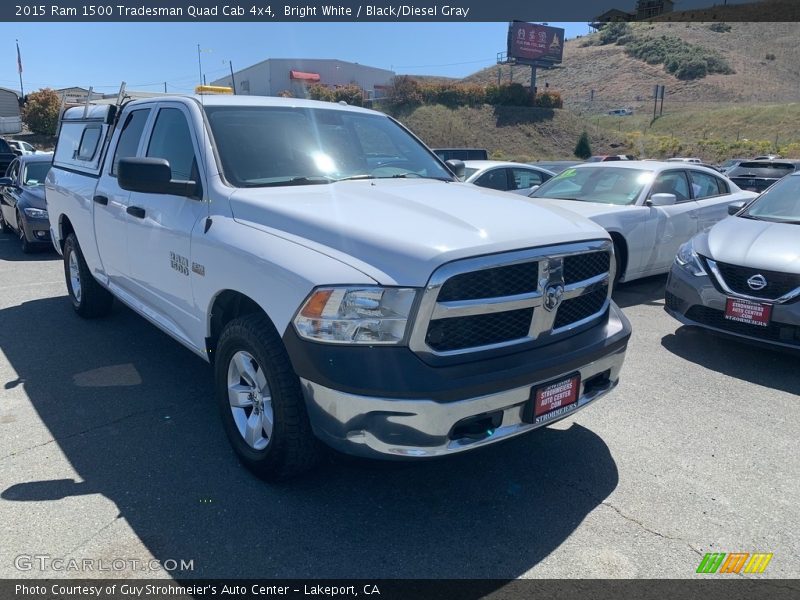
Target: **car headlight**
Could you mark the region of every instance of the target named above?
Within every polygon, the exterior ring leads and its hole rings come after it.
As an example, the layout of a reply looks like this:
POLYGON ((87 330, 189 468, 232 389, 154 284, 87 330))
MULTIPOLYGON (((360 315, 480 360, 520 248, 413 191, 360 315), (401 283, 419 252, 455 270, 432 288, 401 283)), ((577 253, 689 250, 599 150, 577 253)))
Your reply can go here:
POLYGON ((682 245, 676 254, 675 261, 678 265, 695 276, 702 276, 707 274, 698 255, 693 248, 693 243, 691 240, 682 245))
POLYGON ((27 217, 35 219, 48 219, 48 214, 47 210, 45 210, 34 208, 24 208, 24 212, 27 217))
POLYGON ((411 288, 356 287, 322 287, 314 290, 304 303, 294 319, 295 328, 301 337, 318 342, 353 344, 398 344, 404 339, 409 317, 417 291, 411 288))

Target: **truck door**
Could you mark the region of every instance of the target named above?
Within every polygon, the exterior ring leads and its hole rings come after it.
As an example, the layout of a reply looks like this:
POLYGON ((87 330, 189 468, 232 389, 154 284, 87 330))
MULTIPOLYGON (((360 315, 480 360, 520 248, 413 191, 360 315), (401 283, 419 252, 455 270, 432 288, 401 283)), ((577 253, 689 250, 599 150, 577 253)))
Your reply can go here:
MULTIPOLYGON (((132 292, 142 301, 146 308, 156 312, 150 316, 157 320, 177 337, 197 347, 199 340, 192 340, 189 333, 198 331, 197 323, 198 315, 194 308, 192 288, 191 237, 193 228, 202 227, 207 211, 206 204, 202 200, 174 195, 131 192, 129 200, 127 240, 132 292)), ((169 161, 172 171, 172 179, 202 181, 198 151, 199 143, 190 124, 191 118, 186 108, 179 103, 158 103, 152 127, 141 152, 142 156, 163 158, 169 161)))
POLYGON ((143 133, 151 112, 150 107, 130 111, 121 117, 121 127, 112 140, 109 152, 113 153, 111 161, 107 160, 93 196, 93 208, 95 237, 102 266, 111 286, 127 288, 128 258, 126 241, 128 216, 126 212, 130 193, 119 186, 116 173, 118 161, 122 158, 136 156, 142 141, 143 133))

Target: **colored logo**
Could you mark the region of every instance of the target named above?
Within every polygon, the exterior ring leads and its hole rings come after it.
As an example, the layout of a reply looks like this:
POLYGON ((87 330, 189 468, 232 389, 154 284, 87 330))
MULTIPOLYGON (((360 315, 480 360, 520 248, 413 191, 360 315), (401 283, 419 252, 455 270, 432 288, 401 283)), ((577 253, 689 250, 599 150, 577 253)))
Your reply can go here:
POLYGON ((763 573, 766 569, 774 554, 772 553, 706 553, 695 572, 704 574, 723 573, 735 574, 744 573, 763 573))

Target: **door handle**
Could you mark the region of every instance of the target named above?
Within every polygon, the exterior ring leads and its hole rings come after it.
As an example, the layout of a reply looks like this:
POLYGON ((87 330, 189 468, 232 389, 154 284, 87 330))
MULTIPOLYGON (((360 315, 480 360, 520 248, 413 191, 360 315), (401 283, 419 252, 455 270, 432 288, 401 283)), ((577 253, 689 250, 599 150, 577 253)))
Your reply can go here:
POLYGON ((126 210, 127 213, 135 217, 142 219, 144 218, 146 213, 144 209, 140 207, 134 206, 129 206, 126 210))
POLYGON ((96 195, 92 198, 94 202, 101 205, 106 206, 108 205, 109 201, 108 197, 103 195, 96 195))

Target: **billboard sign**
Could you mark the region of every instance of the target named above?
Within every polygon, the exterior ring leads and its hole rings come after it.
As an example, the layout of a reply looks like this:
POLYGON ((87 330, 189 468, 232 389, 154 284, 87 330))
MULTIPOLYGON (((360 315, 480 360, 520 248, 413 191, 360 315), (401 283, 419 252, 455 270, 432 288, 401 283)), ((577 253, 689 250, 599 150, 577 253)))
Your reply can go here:
POLYGON ((562 62, 564 42, 564 29, 519 21, 514 21, 509 25, 508 48, 508 58, 522 64, 533 64, 550 65, 562 62))

